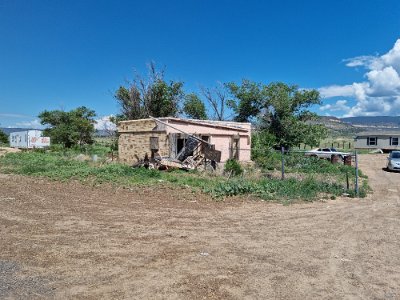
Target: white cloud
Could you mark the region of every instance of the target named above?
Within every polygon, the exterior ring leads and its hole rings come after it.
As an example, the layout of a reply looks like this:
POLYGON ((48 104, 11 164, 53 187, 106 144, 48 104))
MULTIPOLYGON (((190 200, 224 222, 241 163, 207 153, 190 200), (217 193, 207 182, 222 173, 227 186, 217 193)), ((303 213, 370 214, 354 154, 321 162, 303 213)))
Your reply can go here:
POLYGON ((320 108, 321 111, 347 111, 351 108, 347 105, 347 100, 339 100, 334 104, 330 104, 322 105, 320 108))
MULTIPOLYGON (((367 70, 364 76, 366 80, 361 82, 357 82, 346 85, 334 85, 323 87, 319 89, 322 98, 341 97, 350 97, 356 99, 356 104, 347 111, 346 116, 355 116, 396 115, 400 114, 400 39, 398 39, 392 49, 382 56, 361 56, 345 60, 348 67, 362 67, 367 70)), ((327 110, 328 106, 324 105, 322 110, 327 110)), ((337 104, 331 106, 335 110, 337 104)))
POLYGON ((320 88, 319 91, 322 98, 328 98, 338 96, 344 96, 342 97, 350 96, 354 96, 354 90, 353 85, 346 85, 342 86, 336 85, 331 85, 333 86, 324 87, 320 88))
POLYGON ((102 130, 115 131, 116 129, 116 125, 110 121, 110 118, 114 116, 111 115, 109 116, 105 116, 95 120, 96 121, 95 126, 94 124, 96 130, 102 130))
POLYGON ((391 65, 381 70, 373 70, 367 73, 366 76, 370 83, 370 88, 368 91, 371 96, 377 95, 378 96, 395 96, 400 94, 400 79, 399 75, 395 69, 391 65))
POLYGON ((35 129, 41 129, 45 127, 41 124, 39 119, 35 119, 31 121, 24 121, 15 123, 15 125, 13 126, 9 126, 10 128, 13 127, 32 128, 35 129))

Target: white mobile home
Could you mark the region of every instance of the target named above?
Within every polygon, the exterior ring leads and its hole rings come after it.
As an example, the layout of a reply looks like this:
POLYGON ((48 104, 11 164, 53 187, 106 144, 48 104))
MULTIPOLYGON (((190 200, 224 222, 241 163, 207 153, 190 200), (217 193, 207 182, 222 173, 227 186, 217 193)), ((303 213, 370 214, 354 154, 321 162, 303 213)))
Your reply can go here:
POLYGON ((25 130, 27 131, 23 131, 10 133, 9 142, 10 140, 10 147, 17 148, 29 149, 38 148, 42 148, 50 146, 50 138, 48 137, 43 137, 42 134, 42 130, 25 130))
POLYGON ((395 150, 400 150, 400 146, 399 142, 400 138, 400 130, 396 131, 380 131, 362 132, 357 135, 355 139, 355 149, 380 149, 388 151, 395 150))

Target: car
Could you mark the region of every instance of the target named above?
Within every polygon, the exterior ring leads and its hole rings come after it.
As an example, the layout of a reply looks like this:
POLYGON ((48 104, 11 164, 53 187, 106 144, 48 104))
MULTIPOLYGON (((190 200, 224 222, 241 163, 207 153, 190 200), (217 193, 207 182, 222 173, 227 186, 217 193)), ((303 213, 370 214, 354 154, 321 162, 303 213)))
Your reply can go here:
POLYGON ((387 170, 392 171, 400 171, 400 151, 393 151, 389 154, 387 166, 387 170))
POLYGON ((308 151, 305 152, 305 156, 315 157, 327 159, 331 159, 332 155, 337 155, 343 160, 345 156, 352 155, 349 153, 341 152, 334 148, 317 148, 319 149, 315 149, 308 151))

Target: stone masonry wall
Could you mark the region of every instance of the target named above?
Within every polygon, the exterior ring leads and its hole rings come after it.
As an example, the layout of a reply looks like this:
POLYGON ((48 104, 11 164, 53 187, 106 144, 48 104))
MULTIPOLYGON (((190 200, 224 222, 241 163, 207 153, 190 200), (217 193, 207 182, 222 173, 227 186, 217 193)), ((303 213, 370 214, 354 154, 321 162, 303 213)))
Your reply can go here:
POLYGON ((169 144, 167 136, 165 132, 149 132, 137 133, 134 132, 130 133, 121 133, 119 137, 119 161, 130 165, 135 163, 139 160, 144 159, 146 152, 149 158, 151 157, 150 137, 158 137, 159 141, 159 149, 158 154, 162 156, 169 156, 169 144))
POLYGON ((139 120, 135 120, 123 121, 119 123, 118 130, 119 133, 128 132, 145 132, 152 131, 157 125, 155 121, 151 119, 143 119, 139 120))

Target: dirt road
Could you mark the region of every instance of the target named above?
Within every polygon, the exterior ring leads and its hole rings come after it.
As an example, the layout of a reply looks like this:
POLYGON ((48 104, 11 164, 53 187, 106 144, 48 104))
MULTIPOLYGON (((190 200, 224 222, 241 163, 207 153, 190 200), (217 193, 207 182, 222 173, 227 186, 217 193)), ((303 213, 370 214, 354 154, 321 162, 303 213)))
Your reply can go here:
POLYGON ((366 155, 360 157, 360 166, 369 177, 374 193, 366 199, 343 199, 286 206, 271 203, 243 200, 216 202, 203 195, 194 194, 186 189, 171 190, 165 187, 157 191, 143 188, 128 189, 83 186, 77 183, 59 183, 46 180, 0 174, 0 298, 34 299, 38 298, 113 299, 400 299, 400 209, 399 190, 400 174, 384 172, 385 155, 366 155))

